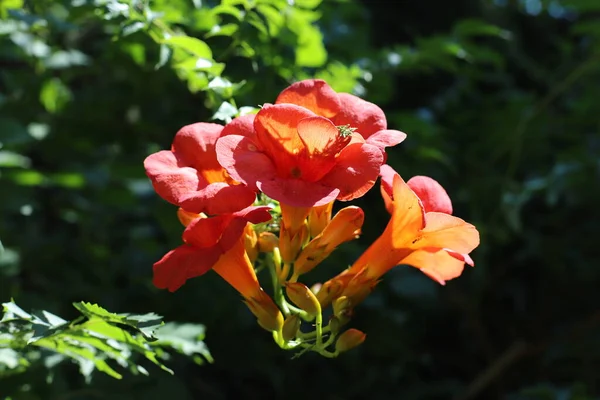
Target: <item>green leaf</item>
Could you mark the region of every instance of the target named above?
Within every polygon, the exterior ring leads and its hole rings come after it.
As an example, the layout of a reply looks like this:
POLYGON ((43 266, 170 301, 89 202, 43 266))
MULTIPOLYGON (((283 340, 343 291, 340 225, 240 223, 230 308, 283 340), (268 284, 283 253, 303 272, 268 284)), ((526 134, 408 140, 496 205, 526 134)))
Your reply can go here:
POLYGON ((46 81, 42 86, 40 94, 40 101, 49 113, 55 113, 63 108, 72 98, 72 94, 69 88, 63 84, 61 80, 57 78, 53 78, 46 81))
POLYGON ((238 114, 238 110, 235 106, 228 102, 223 102, 219 107, 216 113, 211 117, 214 119, 221 120, 227 123, 231 122, 232 119, 238 114))
POLYGON ((299 42, 296 51, 296 65, 304 67, 321 67, 327 62, 327 52, 323 44, 323 37, 319 29, 311 25, 308 25, 303 29, 298 38, 299 42))
POLYGON ((456 36, 464 38, 474 36, 495 36, 507 40, 511 38, 511 33, 508 31, 500 28, 496 26, 477 19, 465 19, 460 21, 454 26, 453 31, 456 36))
POLYGON ((182 49, 188 52, 193 55, 207 59, 212 59, 212 52, 209 46, 203 41, 199 39, 193 37, 187 36, 175 36, 163 40, 163 43, 170 45, 170 46, 182 49))

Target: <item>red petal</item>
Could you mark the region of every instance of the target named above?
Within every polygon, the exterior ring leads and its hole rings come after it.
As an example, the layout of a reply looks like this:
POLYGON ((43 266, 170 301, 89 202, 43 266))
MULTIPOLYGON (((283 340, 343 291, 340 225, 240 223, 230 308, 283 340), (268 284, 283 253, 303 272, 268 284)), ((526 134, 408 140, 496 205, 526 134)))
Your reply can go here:
POLYGON ((258 186, 267 196, 293 207, 310 207, 324 205, 334 200, 339 193, 339 189, 323 185, 317 182, 307 182, 296 179, 275 178, 264 182, 259 182, 258 186))
POLYGON ((202 275, 212 268, 219 258, 220 251, 212 249, 197 249, 187 245, 183 245, 169 252, 160 260, 153 265, 153 282, 156 287, 160 289, 166 288, 171 292, 173 292, 182 286, 188 279, 202 275))
POLYGON ((394 176, 399 175, 391 166, 385 164, 381 166, 379 174, 381 178, 381 184, 382 190, 384 190, 387 194, 393 201, 393 182, 394 176))
POLYGON ((224 127, 221 133, 221 137, 231 135, 239 135, 247 137, 254 140, 256 138, 256 134, 254 130, 254 120, 256 116, 255 114, 248 114, 234 119, 224 127))
POLYGON ((183 241, 197 248, 206 248, 215 246, 218 243, 222 236, 224 231, 232 221, 234 218, 234 214, 224 214, 206 218, 200 218, 193 221, 187 226, 183 233, 183 241))
POLYGON ((179 161, 179 165, 192 167, 198 170, 222 170, 221 166, 218 164, 215 151, 215 144, 223 129, 222 125, 211 123, 203 123, 201 122, 185 126, 179 130, 175 136, 172 146, 172 150, 179 161))
POLYGON ((209 215, 229 213, 237 211, 249 206, 256 200, 256 195, 255 191, 244 185, 230 185, 222 182, 213 183, 196 192, 189 193, 183 197, 179 204, 183 208, 187 211, 198 213, 204 212, 209 215))
POLYGON ((334 125, 344 125, 348 124, 352 127, 357 128, 357 131, 366 139, 376 132, 387 129, 387 123, 385 115, 381 109, 376 105, 353 95, 344 93, 338 94, 341 104, 341 110, 333 119, 334 125))
POLYGON ((438 182, 431 178, 426 176, 415 176, 407 182, 408 186, 414 191, 421 200, 424 206, 426 212, 434 211, 448 214, 452 214, 452 203, 450 198, 445 190, 438 182))
POLYGON ((170 151, 160 151, 149 156, 145 159, 144 164, 147 175, 150 179, 156 192, 164 199, 172 204, 179 205, 182 200, 190 193, 198 190, 198 188, 207 184, 206 180, 198 174, 196 170, 190 167, 179 167, 177 157, 170 151))
POLYGON ((341 151, 336 160, 336 165, 321 181, 324 185, 339 188, 340 192, 337 198, 339 200, 348 201, 359 197, 365 194, 374 184, 378 176, 383 159, 382 152, 373 145, 356 143, 348 146, 341 151))
POLYGON ((216 146, 218 162, 225 168, 232 178, 247 185, 252 188, 256 188, 256 182, 261 180, 270 179, 276 175, 275 167, 270 158, 258 150, 258 145, 252 140, 243 136, 235 135, 229 135, 218 140, 216 146))
POLYGON ((310 79, 297 82, 293 84, 280 93, 275 104, 289 103, 298 105, 308 109, 321 116, 329 118, 337 114, 340 109, 340 101, 337 94, 325 81, 316 79, 310 79))
POLYGON ((402 142, 406 139, 407 135, 405 133, 395 130, 382 130, 375 133, 368 137, 366 143, 373 145, 377 147, 382 151, 387 147, 391 147, 396 145, 402 142))

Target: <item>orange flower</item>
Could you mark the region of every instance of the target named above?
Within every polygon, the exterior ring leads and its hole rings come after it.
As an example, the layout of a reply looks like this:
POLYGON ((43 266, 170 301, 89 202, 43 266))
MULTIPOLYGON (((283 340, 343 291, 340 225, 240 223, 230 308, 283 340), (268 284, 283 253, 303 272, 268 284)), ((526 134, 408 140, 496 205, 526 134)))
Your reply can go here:
POLYGON ((469 253, 479 245, 479 234, 475 227, 461 219, 442 212, 434 211, 426 212, 422 202, 415 193, 402 179, 398 174, 394 173, 390 193, 386 190, 386 184, 382 181, 383 191, 389 198, 392 211, 392 217, 384 232, 361 256, 351 267, 333 279, 339 281, 345 288, 342 294, 352 299, 352 303, 356 304, 362 300, 385 272, 399 264, 406 264, 417 268, 441 284, 460 275, 465 264, 474 265, 469 253))

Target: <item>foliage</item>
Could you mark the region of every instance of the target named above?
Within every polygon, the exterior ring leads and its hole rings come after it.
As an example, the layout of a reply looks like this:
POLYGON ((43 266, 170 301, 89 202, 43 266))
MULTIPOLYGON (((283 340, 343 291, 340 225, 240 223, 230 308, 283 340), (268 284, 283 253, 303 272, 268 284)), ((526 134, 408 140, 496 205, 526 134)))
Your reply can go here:
MULTIPOLYGON (((71 320, 78 318, 70 304, 81 299, 112 309, 126 309, 141 314, 153 311, 173 320, 202 322, 214 333, 206 339, 218 363, 197 367, 185 357, 174 357, 168 364, 176 376, 160 372, 117 380, 98 374, 87 387, 69 362, 52 368, 53 383, 46 383, 47 370, 33 362, 26 372, 0 378, 0 396, 28 384, 32 391, 12 398, 181 398, 305 398, 311 392, 330 398, 474 399, 597 398, 599 261, 597 248, 599 156, 598 128, 600 75, 599 2, 586 0, 458 0, 449 8, 446 2, 308 1, 209 1, 9 0, 0 2, 0 216, 0 298, 7 303, 14 296, 25 309, 45 307, 71 320), (458 214, 481 229, 482 245, 473 255, 476 267, 442 289, 401 267, 380 284, 379 293, 357 310, 356 328, 368 327, 369 338, 360 348, 335 361, 306 357, 292 361, 275 351, 230 290, 213 276, 191 281, 175 295, 156 291, 150 284, 152 262, 180 242, 181 228, 173 218, 174 209, 154 196, 140 164, 149 153, 168 147, 177 128, 195 121, 226 120, 240 113, 251 112, 293 81, 310 77, 325 78, 338 91, 350 91, 382 106, 390 127, 406 132, 409 138, 389 155, 388 163, 410 175, 420 173, 436 178, 448 189, 458 214)), ((388 215, 378 212, 380 197, 375 193, 358 203, 366 212, 363 242, 339 250, 327 269, 349 264, 381 231, 388 215)))
MULTIPOLYGON (((111 362, 128 369, 130 373, 148 375, 146 368, 138 362, 141 356, 172 375, 172 371, 160 361, 169 359, 169 351, 178 352, 193 357, 197 363, 212 362, 212 357, 202 341, 204 337, 204 326, 191 324, 181 325, 173 323, 163 324, 160 316, 153 313, 141 315, 111 313, 95 304, 81 302, 72 304, 82 315, 70 322, 47 311, 27 313, 12 301, 3 304, 4 314, 0 322, 0 378, 22 373, 38 364, 43 365, 48 371, 48 380, 52 381, 52 369, 64 360, 70 359, 79 366, 79 370, 89 384, 95 369, 117 379, 122 379, 123 375, 113 368, 111 362)), ((21 387, 24 393, 28 388, 21 387)))

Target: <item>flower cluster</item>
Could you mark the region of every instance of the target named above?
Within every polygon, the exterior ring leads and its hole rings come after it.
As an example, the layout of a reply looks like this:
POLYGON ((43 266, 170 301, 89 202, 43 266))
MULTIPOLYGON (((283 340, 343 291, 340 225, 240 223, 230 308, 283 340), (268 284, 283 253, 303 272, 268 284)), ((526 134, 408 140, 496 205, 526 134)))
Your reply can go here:
POLYGON ((265 104, 258 113, 237 118, 225 126, 211 123, 197 123, 183 127, 175 136, 171 149, 150 155, 143 164, 157 193, 165 200, 179 207, 177 215, 183 225, 182 244, 154 264, 153 281, 156 287, 176 291, 189 279, 213 270, 239 292, 260 326, 273 333, 274 340, 282 349, 312 350, 328 357, 333 357, 364 342, 365 334, 355 329, 341 330, 349 321, 354 308, 370 293, 386 271, 400 264, 413 266, 441 284, 460 275, 465 264, 474 265, 469 253, 479 244, 479 234, 474 226, 452 215, 452 203, 443 187, 430 177, 416 176, 405 182, 386 162, 385 148, 401 143, 407 136, 402 132, 388 129, 385 115, 379 107, 350 94, 337 93, 322 80, 305 80, 291 85, 278 96, 274 104, 265 104), (381 176, 381 193, 391 218, 382 235, 348 268, 322 284, 307 287, 299 280, 323 261, 340 245, 359 236, 364 219, 364 212, 357 206, 346 206, 332 216, 334 201, 350 201, 363 195, 373 187, 381 176), (269 295, 263 290, 255 272, 260 266, 271 272, 269 295))

